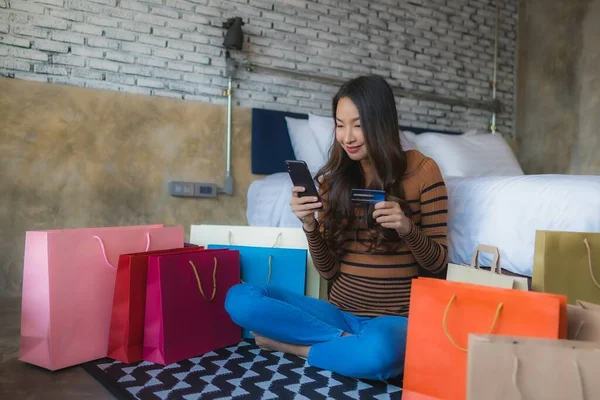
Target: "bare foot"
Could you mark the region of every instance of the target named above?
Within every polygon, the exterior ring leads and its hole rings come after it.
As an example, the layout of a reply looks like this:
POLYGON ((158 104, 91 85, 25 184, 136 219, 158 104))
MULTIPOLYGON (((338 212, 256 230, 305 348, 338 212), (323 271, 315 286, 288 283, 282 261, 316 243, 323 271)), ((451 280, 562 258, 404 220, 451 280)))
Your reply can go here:
POLYGON ((252 336, 255 338, 256 344, 259 348, 266 351, 270 351, 287 353, 296 355, 302 357, 307 358, 310 348, 310 346, 299 345, 281 342, 259 335, 251 331, 252 336))

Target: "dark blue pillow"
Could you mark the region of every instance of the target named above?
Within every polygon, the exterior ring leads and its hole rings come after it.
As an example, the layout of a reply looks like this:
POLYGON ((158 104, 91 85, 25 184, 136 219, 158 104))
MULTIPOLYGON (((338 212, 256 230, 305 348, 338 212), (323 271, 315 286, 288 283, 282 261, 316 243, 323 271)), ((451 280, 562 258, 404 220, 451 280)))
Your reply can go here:
POLYGON ((267 175, 280 172, 286 172, 285 160, 296 160, 295 156, 289 135, 285 118, 286 116, 299 119, 308 119, 308 114, 303 114, 261 109, 252 109, 252 141, 251 145, 252 157, 252 174, 267 175))

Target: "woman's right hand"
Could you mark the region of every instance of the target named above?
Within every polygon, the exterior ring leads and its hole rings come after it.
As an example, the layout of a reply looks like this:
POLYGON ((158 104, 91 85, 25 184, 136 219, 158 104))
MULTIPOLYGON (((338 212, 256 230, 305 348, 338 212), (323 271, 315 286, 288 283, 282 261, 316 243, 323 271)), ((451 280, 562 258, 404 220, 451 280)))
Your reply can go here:
POLYGON ((316 229, 317 224, 314 212, 321 207, 323 203, 318 202, 318 198, 308 196, 300 198, 298 194, 305 191, 304 187, 296 186, 292 188, 292 199, 290 203, 293 212, 302 223, 305 230, 310 231, 316 229))

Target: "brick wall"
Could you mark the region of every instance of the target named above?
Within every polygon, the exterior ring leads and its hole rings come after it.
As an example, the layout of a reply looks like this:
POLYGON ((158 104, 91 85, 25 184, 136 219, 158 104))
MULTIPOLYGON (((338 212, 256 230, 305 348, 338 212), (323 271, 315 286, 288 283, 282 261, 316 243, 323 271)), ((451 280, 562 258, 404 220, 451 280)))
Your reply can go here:
MULTIPOLYGON (((243 52, 234 52, 235 58, 274 68, 283 68, 346 79, 362 74, 378 73, 406 89, 476 100, 491 100, 495 14, 494 0, 129 0, 0 0, 0 75, 22 79, 218 103, 225 103, 220 93, 226 86, 222 22, 231 16, 244 17, 246 41, 243 52)), ((236 105, 327 114, 336 86, 240 70, 234 83, 236 105)), ((488 127, 490 112, 404 98, 397 101, 402 125, 457 130, 488 127)), ((505 108, 498 120, 498 131, 510 135, 513 130, 514 71, 516 44, 517 0, 501 0, 498 84, 498 96, 505 108)))

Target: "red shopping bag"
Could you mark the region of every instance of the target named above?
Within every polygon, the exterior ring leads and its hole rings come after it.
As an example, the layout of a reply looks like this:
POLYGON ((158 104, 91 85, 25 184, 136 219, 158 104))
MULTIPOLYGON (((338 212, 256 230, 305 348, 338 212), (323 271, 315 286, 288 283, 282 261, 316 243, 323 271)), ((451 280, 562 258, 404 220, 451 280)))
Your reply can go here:
POLYGON ((142 356, 146 295, 146 289, 149 257, 153 255, 197 252, 205 249, 200 246, 195 246, 120 255, 113 298, 109 340, 108 347, 108 357, 126 363, 133 363, 142 360, 142 356))
POLYGON ((224 249, 211 251, 158 255, 149 257, 146 304, 143 355, 144 360, 166 365, 239 343, 241 339, 241 328, 234 323, 225 309, 225 298, 229 289, 240 282, 240 264, 239 251, 224 249))
POLYGON ((429 278, 419 278, 413 280, 410 303, 410 313, 407 336, 405 363, 403 400, 411 400, 433 398, 448 400, 461 400, 465 398, 467 380, 467 358, 468 338, 470 333, 489 333, 493 334, 556 339, 566 337, 567 317, 566 319, 567 300, 566 296, 498 288, 429 278))

